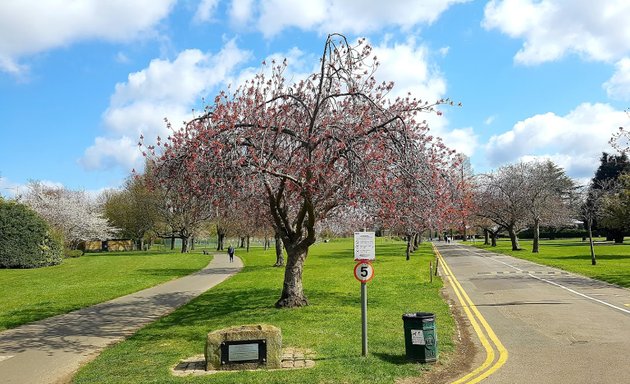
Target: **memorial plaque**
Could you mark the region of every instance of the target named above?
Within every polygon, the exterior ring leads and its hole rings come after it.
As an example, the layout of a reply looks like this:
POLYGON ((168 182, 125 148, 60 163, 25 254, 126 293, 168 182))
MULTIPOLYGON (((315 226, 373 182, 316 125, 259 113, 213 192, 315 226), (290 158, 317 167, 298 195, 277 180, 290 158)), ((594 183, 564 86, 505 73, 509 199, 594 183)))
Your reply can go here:
POLYGON ((229 345, 228 350, 228 361, 233 362, 259 360, 259 347, 257 342, 252 344, 229 345))
POLYGON ((244 363, 259 363, 261 364, 266 362, 267 349, 265 340, 243 340, 239 341, 227 341, 221 344, 221 365, 237 363, 235 364, 244 363))

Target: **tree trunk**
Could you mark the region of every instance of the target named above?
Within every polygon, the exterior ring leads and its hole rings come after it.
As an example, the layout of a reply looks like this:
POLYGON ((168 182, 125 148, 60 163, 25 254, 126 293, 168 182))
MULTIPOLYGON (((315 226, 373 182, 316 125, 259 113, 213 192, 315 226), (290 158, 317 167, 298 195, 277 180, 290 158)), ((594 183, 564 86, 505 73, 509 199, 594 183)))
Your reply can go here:
POLYGON ((190 250, 195 250, 195 237, 193 236, 191 236, 190 241, 190 250))
POLYGON ((410 254, 412 245, 411 240, 412 240, 412 236, 411 235, 407 235, 406 237, 407 241, 406 250, 406 260, 410 260, 410 254))
POLYGON ((170 249, 173 250, 174 250, 175 244, 175 237, 173 234, 171 237, 171 244, 170 249))
POLYGON ((242 236, 241 235, 240 240, 239 248, 244 248, 245 246, 245 238, 246 237, 242 236))
POLYGON ((304 262, 308 253, 308 247, 291 247, 285 246, 287 253, 287 264, 285 270, 284 280, 282 293, 280 299, 276 302, 275 306, 279 308, 289 308, 300 307, 308 305, 308 301, 303 292, 302 277, 304 262))
POLYGON ((614 243, 617 244, 623 244, 624 240, 624 236, 623 231, 615 231, 614 236, 614 243))
POLYGON ((217 224, 217 251, 221 251, 224 249, 224 245, 225 233, 217 224))
POLYGON ((514 227, 510 227, 508 228, 508 232, 512 245, 512 250, 515 251, 521 250, 520 247, 518 237, 514 229, 514 227))
MULTIPOLYGON (((489 236, 490 238, 489 230, 487 229, 483 229, 484 233, 484 245, 490 245, 489 236)), ((496 247, 496 243, 495 241, 495 245, 496 247)))
POLYGON ((490 232, 491 241, 491 245, 492 247, 496 247, 497 245, 497 239, 498 233, 496 232, 490 232))
POLYGON ((592 232, 592 220, 586 220, 587 222, 587 227, 589 236, 589 240, 591 259, 591 263, 592 265, 596 265, 596 258, 594 250, 594 246, 592 232))
POLYGON ((181 253, 188 253, 188 244, 189 238, 186 236, 181 236, 182 245, 181 246, 181 253))
POLYGON ((249 252, 250 248, 250 236, 247 236, 246 239, 246 252, 249 252))
POLYGON ((276 258, 276 262, 273 267, 279 267, 284 266, 284 257, 283 250, 282 241, 279 234, 275 233, 275 246, 276 258))
POLYGON ((539 253, 540 233, 540 220, 538 219, 534 219, 533 238, 533 244, 532 253, 539 253))

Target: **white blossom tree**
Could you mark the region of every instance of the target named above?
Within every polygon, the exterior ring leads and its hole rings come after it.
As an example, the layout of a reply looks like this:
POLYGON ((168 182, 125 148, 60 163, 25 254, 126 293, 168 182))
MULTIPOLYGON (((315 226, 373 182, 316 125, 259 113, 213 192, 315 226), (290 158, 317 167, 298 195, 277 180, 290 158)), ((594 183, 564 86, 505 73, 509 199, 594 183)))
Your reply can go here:
POLYGON ((28 191, 24 197, 24 202, 40 215, 53 227, 63 234, 66 246, 71 249, 76 249, 81 241, 96 239, 106 239, 112 236, 116 231, 102 215, 100 205, 84 191, 73 191, 62 187, 48 186, 40 182, 33 181, 28 184, 28 191))

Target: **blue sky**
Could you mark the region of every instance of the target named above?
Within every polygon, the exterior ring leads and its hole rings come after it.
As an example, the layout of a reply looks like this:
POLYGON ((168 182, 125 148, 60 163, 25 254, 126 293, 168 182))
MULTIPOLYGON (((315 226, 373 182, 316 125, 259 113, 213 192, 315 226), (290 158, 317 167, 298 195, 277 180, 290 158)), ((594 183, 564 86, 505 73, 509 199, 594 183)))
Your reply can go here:
POLYGON ((366 36, 381 61, 378 77, 396 82, 395 93, 409 92, 430 101, 447 96, 463 104, 461 108, 443 108, 444 115, 428 117, 433 133, 442 137, 448 145, 470 156, 475 171, 484 172, 505 164, 536 158, 551 158, 574 177, 584 181, 592 176, 602 151, 613 152, 607 141, 619 125, 630 126, 626 110, 630 105, 630 4, 625 0, 511 0, 477 1, 455 0, 307 0, 200 0, 18 0, 0 2, 0 193, 10 197, 31 179, 95 192, 120 185, 132 168, 141 168, 142 159, 136 144, 141 133, 148 139, 169 134, 162 120, 167 117, 176 124, 192 117, 192 109, 201 109, 203 97, 210 99, 228 84, 237 84, 258 70, 262 61, 270 57, 288 58, 291 78, 298 79, 314 69, 328 33, 343 33, 351 40, 366 36))

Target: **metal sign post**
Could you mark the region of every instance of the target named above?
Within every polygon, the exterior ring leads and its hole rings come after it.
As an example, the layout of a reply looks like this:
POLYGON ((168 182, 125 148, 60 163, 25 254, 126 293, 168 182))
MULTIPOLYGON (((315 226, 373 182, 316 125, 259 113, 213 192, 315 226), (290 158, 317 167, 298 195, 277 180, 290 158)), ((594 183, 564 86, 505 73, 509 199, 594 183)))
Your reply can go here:
POLYGON ((362 356, 367 356, 368 352, 367 329, 367 288, 366 283, 372 279, 374 274, 374 269, 370 261, 375 260, 375 232, 354 232, 354 259, 359 262, 355 265, 354 272, 355 278, 361 282, 361 312, 362 334, 362 356))
POLYGON ((361 282, 361 310, 362 332, 362 356, 367 356, 368 352, 367 327, 367 287, 365 282, 361 282))
POLYGON ((367 287, 366 283, 372 279, 374 275, 374 268, 370 262, 365 260, 357 263, 354 269, 354 275, 357 280, 361 282, 361 311, 362 333, 362 356, 367 356, 368 351, 367 330, 367 287))

